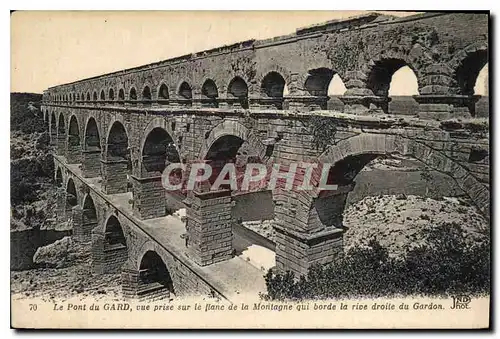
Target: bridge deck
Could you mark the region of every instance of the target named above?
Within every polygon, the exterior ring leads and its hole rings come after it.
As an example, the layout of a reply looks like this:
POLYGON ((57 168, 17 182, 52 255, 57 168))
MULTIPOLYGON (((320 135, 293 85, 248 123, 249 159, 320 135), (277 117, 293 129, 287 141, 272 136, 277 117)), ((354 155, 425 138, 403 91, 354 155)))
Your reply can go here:
POLYGON ((129 201, 132 197, 132 192, 119 194, 107 195, 102 192, 99 178, 83 178, 78 164, 68 164, 58 156, 54 155, 60 162, 91 189, 117 209, 122 214, 154 241, 181 261, 203 280, 204 280, 222 295, 232 302, 238 301, 242 296, 246 301, 250 297, 258 298, 259 292, 265 292, 264 272, 237 256, 229 260, 203 267, 199 266, 190 259, 185 246, 185 242, 180 235, 186 232, 185 224, 177 217, 171 215, 164 217, 146 220, 141 220, 133 215, 132 207, 129 201))

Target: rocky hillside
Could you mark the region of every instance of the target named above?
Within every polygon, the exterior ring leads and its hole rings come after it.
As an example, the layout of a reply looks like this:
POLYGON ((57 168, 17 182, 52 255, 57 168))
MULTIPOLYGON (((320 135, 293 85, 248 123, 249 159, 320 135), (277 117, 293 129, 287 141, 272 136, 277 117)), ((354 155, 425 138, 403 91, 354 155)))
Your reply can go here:
MULTIPOLYGON (((426 242, 427 230, 438 227, 452 227, 457 226, 461 228, 463 237, 470 241, 481 241, 489 236, 489 228, 488 223, 476 209, 461 198, 447 198, 435 199, 418 196, 401 194, 397 195, 385 195, 367 196, 345 209, 343 222, 346 229, 344 236, 344 250, 347 251, 351 248, 367 245, 371 240, 375 240, 388 249, 390 256, 401 256, 408 250, 426 242)), ((264 221, 244 221, 241 225, 274 242, 275 237, 271 219, 264 221)))
POLYGON ((53 183, 53 176, 54 170, 52 157, 50 153, 49 136, 45 129, 43 118, 38 115, 41 95, 22 93, 12 93, 11 98, 11 230, 18 230, 32 228, 42 228, 47 227, 47 223, 52 221, 54 212, 56 193, 53 183))
POLYGON ((396 256, 404 255, 406 251, 425 243, 426 239, 424 235, 430 233, 425 231, 442 225, 450 227, 457 225, 461 228, 463 237, 473 242, 484 240, 488 235, 489 230, 488 223, 477 211, 475 207, 471 206, 464 200, 457 198, 445 198, 438 200, 417 196, 407 196, 402 195, 391 195, 369 196, 346 209, 344 216, 344 225, 347 229, 344 235, 344 247, 346 251, 353 247, 366 245, 373 239, 389 250, 389 255, 396 256))

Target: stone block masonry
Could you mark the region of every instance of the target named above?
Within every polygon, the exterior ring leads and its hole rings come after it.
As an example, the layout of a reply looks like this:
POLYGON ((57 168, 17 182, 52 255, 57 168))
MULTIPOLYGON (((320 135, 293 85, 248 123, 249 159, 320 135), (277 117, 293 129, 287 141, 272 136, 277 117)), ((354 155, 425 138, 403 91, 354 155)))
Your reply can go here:
POLYGON ((144 274, 148 273, 132 269, 124 269, 122 272, 122 289, 123 297, 127 299, 135 299, 139 301, 146 301, 151 302, 170 298, 170 292, 167 286, 160 283, 152 281, 150 282, 145 281, 144 274))
POLYGON ((308 270, 314 265, 324 265, 334 262, 335 258, 343 251, 343 229, 332 228, 313 234, 303 234, 289 230, 281 225, 275 224, 276 244, 276 268, 280 271, 292 271, 299 275, 307 274, 308 270))
POLYGON ((92 271, 97 274, 101 274, 120 273, 124 264, 128 257, 127 247, 122 244, 108 244, 104 234, 99 230, 94 229, 92 232, 92 271))
POLYGON ((189 253, 193 256, 193 260, 199 265, 204 266, 229 259, 233 256, 232 237, 232 211, 231 193, 228 189, 223 191, 201 193, 194 190, 189 202, 190 206, 187 211, 187 227, 189 253))
POLYGON ((161 176, 157 177, 139 178, 132 176, 133 192, 134 192, 133 209, 135 215, 142 219, 148 219, 162 217, 166 215, 166 208, 165 189, 162 184, 161 176))
POLYGON ((67 162, 70 164, 74 164, 81 163, 82 159, 82 156, 81 149, 80 145, 74 145, 68 144, 67 149, 67 162))
POLYGON ((101 160, 101 169, 103 178, 102 183, 103 191, 107 194, 127 193, 128 188, 128 161, 124 160, 119 160, 107 161, 101 160))
POLYGON ((101 175, 101 150, 84 150, 82 153, 82 175, 86 178, 90 178, 97 177, 101 175))

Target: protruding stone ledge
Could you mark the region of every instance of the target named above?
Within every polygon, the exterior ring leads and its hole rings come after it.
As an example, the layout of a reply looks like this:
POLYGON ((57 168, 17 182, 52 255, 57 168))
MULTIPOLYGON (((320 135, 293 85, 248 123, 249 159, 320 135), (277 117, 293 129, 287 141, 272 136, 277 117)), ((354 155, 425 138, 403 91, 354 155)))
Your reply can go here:
POLYGON ((442 120, 454 118, 469 118, 475 116, 475 105, 481 96, 477 95, 432 95, 418 95, 413 97, 419 105, 419 110, 418 117, 422 119, 437 119, 442 120))
POLYGON ((337 97, 345 104, 344 109, 345 113, 358 114, 388 113, 388 105, 392 98, 387 97, 377 96, 366 96, 345 95, 337 97))
POLYGON ((281 225, 279 221, 277 221, 272 225, 276 231, 291 237, 304 243, 309 244, 314 244, 326 240, 341 237, 345 231, 343 228, 329 228, 319 232, 313 233, 306 233, 298 232, 281 225))

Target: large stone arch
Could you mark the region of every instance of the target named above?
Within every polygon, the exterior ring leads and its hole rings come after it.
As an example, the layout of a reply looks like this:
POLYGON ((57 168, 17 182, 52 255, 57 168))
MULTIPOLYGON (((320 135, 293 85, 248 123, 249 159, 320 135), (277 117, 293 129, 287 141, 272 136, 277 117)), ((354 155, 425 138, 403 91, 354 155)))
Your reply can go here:
POLYGON ((236 136, 245 142, 249 143, 251 149, 255 150, 257 155, 263 160, 266 153, 266 148, 264 145, 252 131, 239 122, 232 120, 224 120, 214 127, 210 132, 207 138, 203 142, 198 154, 200 160, 205 159, 206 156, 212 145, 220 138, 224 136, 236 136))
POLYGON ((101 170, 103 179, 102 182, 103 191, 107 194, 126 193, 129 189, 129 177, 132 173, 131 135, 127 128, 121 115, 117 114, 108 126, 106 137, 106 143, 103 155, 101 170))
POLYGON ((75 183, 74 179, 72 177, 68 177, 65 187, 65 203, 64 207, 65 215, 66 220, 72 220, 73 216, 73 208, 77 207, 79 201, 78 190, 75 183))
POLYGON ((180 283, 176 274, 176 267, 171 259, 159 245, 155 242, 148 239, 140 248, 133 259, 129 258, 122 275, 122 281, 123 295, 127 298, 140 299, 147 299, 148 301, 166 299, 171 298, 171 293, 175 293, 180 283))
POLYGON ((93 112, 89 112, 85 120, 85 124, 83 133, 84 139, 82 144, 84 150, 93 150, 95 146, 99 149, 103 148, 102 147, 101 142, 101 126, 99 122, 99 118, 93 112), (94 134, 94 123, 95 125, 95 130, 96 134, 94 134), (89 136, 93 139, 88 140, 89 136))
POLYGON ((422 69, 416 65, 414 61, 407 54, 399 52, 389 51, 386 53, 377 55, 374 59, 371 59, 369 63, 365 65, 363 69, 366 79, 365 86, 377 96, 388 97, 388 92, 392 77, 396 71, 406 66, 410 68, 415 75, 419 91, 420 91, 423 86, 422 78, 423 74, 422 69))
POLYGON ((82 175, 87 178, 101 176, 101 153, 102 149, 101 142, 100 124, 97 122, 99 121, 92 112, 87 117, 84 128, 82 147, 82 175))
POLYGON ((63 112, 59 112, 58 116, 57 117, 57 125, 58 135, 60 133, 64 135, 66 134, 66 122, 65 115, 63 112))
POLYGON ((273 73, 277 73, 285 80, 285 84, 292 93, 295 88, 296 83, 291 71, 287 68, 280 65, 276 63, 271 63, 273 64, 266 65, 262 68, 258 69, 257 74, 255 80, 256 88, 253 89, 252 95, 260 95, 261 85, 264 79, 268 74, 273 73))
POLYGON ((54 179, 56 186, 60 187, 64 187, 65 179, 64 181, 63 172, 61 169, 61 166, 56 165, 55 168, 55 174, 54 179))
POLYGON ((423 163, 428 167, 432 169, 448 175, 455 181, 457 185, 471 200, 487 218, 489 214, 489 189, 487 185, 482 183, 465 168, 449 157, 444 153, 427 145, 422 141, 411 139, 402 135, 378 134, 365 133, 342 141, 335 145, 331 146, 317 158, 320 164, 326 163, 335 164, 346 158, 368 154, 377 155, 383 155, 395 153, 412 156, 423 163))
POLYGON ((77 163, 81 162, 81 156, 82 146, 80 125, 78 119, 78 117, 74 114, 72 114, 69 119, 67 137, 67 163, 77 163))
MULTIPOLYGON (((181 163, 182 155, 169 121, 165 118, 156 117, 150 121, 141 135, 138 166, 135 169, 135 175, 131 177, 133 182, 134 202, 133 207, 134 213, 142 219, 161 217, 165 216, 167 212, 172 209, 168 206, 169 196, 172 192, 168 191, 164 188, 162 179, 165 169, 169 163, 181 163), (149 199, 152 195, 158 198, 155 200, 149 199)), ((182 173, 174 173, 176 177, 182 176, 182 173)), ((175 192, 176 195, 181 192, 175 192)))
POLYGON ((118 122, 122 125, 129 140, 130 142, 130 132, 128 129, 128 125, 123 115, 119 113, 115 113, 107 125, 107 128, 105 136, 106 143, 108 143, 109 137, 114 124, 118 122))
MULTIPOLYGON (((149 121, 144 129, 141 134, 140 151, 142 152, 147 137, 153 129, 157 128, 161 128, 165 130, 171 137, 175 142, 179 141, 177 135, 176 137, 176 132, 172 130, 171 125, 171 121, 165 118, 156 117, 149 121)), ((176 149, 182 160, 183 156, 180 148, 178 146, 176 142, 175 145, 176 149)))
POLYGON ((488 63, 489 55, 488 41, 484 40, 480 41, 477 41, 458 51, 448 63, 453 73, 453 78, 458 89, 458 93, 464 95, 474 95, 474 85, 481 69, 488 63))
POLYGON ((51 110, 49 117, 49 122, 50 128, 49 126, 50 132, 50 141, 51 145, 56 145, 57 143, 57 132, 58 134, 57 126, 57 122, 56 115, 54 110, 51 110))
POLYGON ((73 235, 76 241, 82 241, 86 242, 91 240, 91 233, 94 228, 97 227, 99 218, 98 213, 97 207, 95 203, 95 198, 89 192, 84 195, 82 201, 81 214, 81 219, 77 220, 74 220, 73 235))
POLYGON ((99 274, 116 273, 120 273, 124 264, 126 263, 128 259, 129 241, 125 235, 124 227, 117 215, 112 212, 111 211, 104 220, 103 224, 93 229, 92 234, 92 268, 94 272, 99 274))
POLYGON ((66 127, 65 114, 61 111, 58 116, 57 119, 57 151, 58 155, 63 156, 67 155, 66 154, 66 127))
POLYGON ((238 73, 232 74, 232 76, 225 87, 226 88, 225 99, 228 104, 235 107, 247 109, 249 108, 249 99, 253 91, 252 87, 254 87, 252 83, 248 79, 245 75, 238 73))

